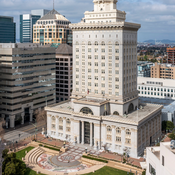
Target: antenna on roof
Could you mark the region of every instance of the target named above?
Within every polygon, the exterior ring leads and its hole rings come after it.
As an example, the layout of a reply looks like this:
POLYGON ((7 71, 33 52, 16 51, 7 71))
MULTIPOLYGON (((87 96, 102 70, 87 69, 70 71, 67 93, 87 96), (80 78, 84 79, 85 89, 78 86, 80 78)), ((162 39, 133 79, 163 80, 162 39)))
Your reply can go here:
POLYGON ((54 8, 54 0, 53 1, 53 10, 54 8))

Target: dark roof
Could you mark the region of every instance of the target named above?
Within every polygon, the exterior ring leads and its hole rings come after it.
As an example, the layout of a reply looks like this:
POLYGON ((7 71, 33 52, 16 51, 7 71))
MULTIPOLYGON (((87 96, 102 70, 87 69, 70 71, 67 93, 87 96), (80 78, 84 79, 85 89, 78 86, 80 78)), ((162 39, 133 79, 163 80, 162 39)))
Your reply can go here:
POLYGON ((68 21, 70 21, 64 17, 64 16, 59 13, 54 9, 52 10, 38 20, 55 20, 53 19, 57 20, 68 21))
POLYGON ((61 46, 60 44, 56 50, 56 54, 63 54, 68 55, 72 55, 72 47, 70 45, 66 44, 61 44, 61 46))

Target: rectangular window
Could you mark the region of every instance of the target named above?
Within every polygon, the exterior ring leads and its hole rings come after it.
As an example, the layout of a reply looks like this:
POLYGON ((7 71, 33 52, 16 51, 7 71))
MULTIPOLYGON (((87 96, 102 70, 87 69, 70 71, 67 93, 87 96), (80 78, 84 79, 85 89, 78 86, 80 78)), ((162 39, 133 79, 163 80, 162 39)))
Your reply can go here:
POLYGON ((164 166, 164 156, 162 156, 162 166, 164 166))

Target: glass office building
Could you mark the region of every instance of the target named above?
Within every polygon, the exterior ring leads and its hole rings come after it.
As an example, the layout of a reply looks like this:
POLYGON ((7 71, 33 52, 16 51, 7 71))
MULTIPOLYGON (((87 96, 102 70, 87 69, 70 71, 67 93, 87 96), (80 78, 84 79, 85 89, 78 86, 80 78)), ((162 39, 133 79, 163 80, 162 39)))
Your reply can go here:
POLYGON ((33 26, 36 22, 39 19, 44 15, 48 13, 50 11, 48 10, 43 9, 39 10, 33 10, 32 9, 31 14, 26 14, 20 15, 20 41, 21 43, 25 43, 32 42, 33 38, 33 26))
POLYGON ((0 43, 16 43, 16 23, 13 22, 13 17, 1 16, 0 17, 0 43))

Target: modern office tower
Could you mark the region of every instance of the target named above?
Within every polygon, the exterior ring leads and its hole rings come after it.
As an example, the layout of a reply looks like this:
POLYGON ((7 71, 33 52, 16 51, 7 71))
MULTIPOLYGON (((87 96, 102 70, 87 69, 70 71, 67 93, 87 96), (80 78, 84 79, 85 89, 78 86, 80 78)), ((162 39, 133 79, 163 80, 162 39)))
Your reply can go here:
POLYGON ((20 42, 23 43, 27 43, 31 42, 32 44, 33 38, 33 26, 36 22, 36 21, 49 12, 49 10, 42 9, 40 10, 33 10, 32 9, 31 14, 26 14, 20 15, 20 42))
POLYGON ((42 9, 38 9, 40 10, 31 10, 31 14, 33 15, 37 15, 41 17, 42 17, 48 13, 49 13, 50 10, 42 9))
POLYGON ((170 64, 175 65, 175 47, 171 48, 167 48, 167 58, 163 60, 165 61, 163 62, 170 64))
MULTIPOLYGON (((41 18, 37 21, 33 28, 33 34, 34 32, 33 39, 33 43, 39 43, 44 45, 47 44, 52 44, 56 46, 60 45, 58 44, 63 44, 70 43, 71 41, 68 42, 68 35, 69 37, 71 34, 71 30, 69 27, 70 21, 60 14, 54 9, 48 13, 41 18)), ((69 38, 70 40, 70 36, 69 38)))
POLYGON ((151 67, 155 64, 154 63, 146 61, 138 61, 137 66, 137 76, 140 77, 150 77, 151 75, 150 76, 151 69, 150 71, 151 67))
POLYGON ((71 95, 72 89, 72 72, 73 62, 72 47, 66 44, 60 44, 56 50, 56 102, 59 102, 69 100, 71 95))
POLYGON ((23 124, 26 122, 32 121, 35 110, 43 108, 47 105, 55 103, 55 49, 50 47, 42 47, 38 44, 26 43, 21 44, 0 44, 0 92, 1 102, 0 109, 1 117, 5 118, 7 126, 10 126, 12 128, 19 124, 23 124))
POLYGON ((171 64, 165 64, 155 63, 155 65, 151 67, 151 78, 158 78, 171 79, 175 79, 175 66, 171 64))
POLYGON ((73 32, 73 90, 71 100, 50 106, 46 107, 47 115, 47 131, 48 135, 54 138, 69 141, 75 143, 88 144, 95 149, 105 149, 122 154, 127 151, 131 157, 137 157, 143 153, 146 146, 150 145, 161 136, 161 112, 162 106, 151 104, 139 104, 138 100, 137 81, 137 32, 140 27, 140 24, 125 22, 125 12, 117 10, 116 4, 118 0, 94 0, 94 11, 86 11, 85 16, 80 23, 69 25, 73 32))
POLYGON ((1 16, 0 17, 0 43, 16 43, 16 23, 13 22, 13 17, 1 16))

